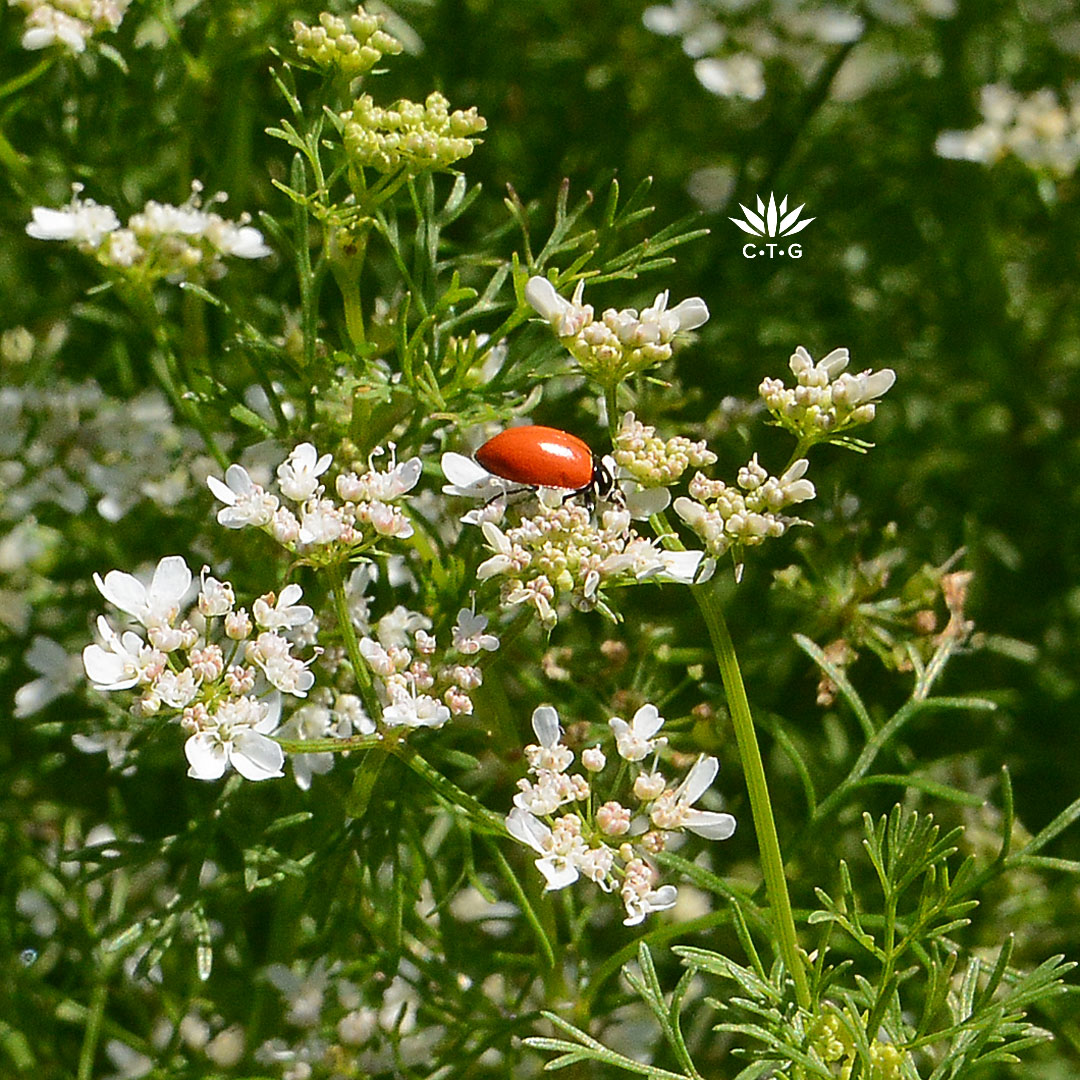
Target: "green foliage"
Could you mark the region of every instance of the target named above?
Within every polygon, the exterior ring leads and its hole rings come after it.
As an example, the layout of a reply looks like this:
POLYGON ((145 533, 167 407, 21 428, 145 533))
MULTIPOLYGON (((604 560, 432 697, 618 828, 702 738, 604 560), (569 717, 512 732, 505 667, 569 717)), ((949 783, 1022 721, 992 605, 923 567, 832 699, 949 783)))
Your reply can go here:
POLYGON ((0 6, 0 617, 0 838, 6 855, 0 903, 0 1076, 88 1080, 95 1076, 208 1077, 519 1077, 548 1067, 582 1075, 667 1077, 1066 1080, 1077 1072, 1080 1032, 1067 976, 1080 945, 1075 909, 1080 856, 1077 756, 1077 355, 1077 179, 1006 153, 990 166, 937 156, 940 132, 974 128, 983 85, 1065 94, 1078 77, 1071 5, 885 2, 815 5, 701 0, 690 36, 651 32, 641 5, 555 0, 540 5, 404 0, 389 10, 379 56, 294 45, 290 16, 318 24, 318 4, 160 2, 130 5, 118 29, 96 32, 82 53, 22 48, 30 3, 0 6), (407 739, 279 737, 294 762, 334 752, 333 771, 261 784, 184 778, 181 728, 88 687, 80 658, 102 606, 91 575, 144 569, 176 551, 256 594, 296 580, 319 615, 320 689, 381 704, 349 632, 348 567, 298 555, 263 535, 222 530, 204 480, 238 460, 263 479, 302 440, 360 473, 377 448, 423 462, 406 541, 386 537, 349 553, 379 566, 364 601, 376 616, 407 605, 445 642, 461 609, 490 612, 501 649, 481 657, 474 714, 407 739), (817 358, 846 345, 855 370, 893 368, 899 379, 857 455, 818 446, 811 528, 750 552, 737 588, 726 565, 709 585, 614 589, 608 612, 569 612, 548 635, 524 614, 500 615, 498 587, 476 573, 490 553, 440 488, 439 452, 464 451, 519 417, 576 431, 601 453, 624 407, 662 433, 707 440, 727 477, 756 453, 779 476, 790 446, 762 426, 756 387, 801 343, 817 358), (679 907, 624 928, 617 897, 586 883, 546 893, 532 852, 505 837, 534 707, 556 703, 573 751, 612 743, 606 720, 654 702, 666 717, 663 765, 720 757, 723 806, 740 821, 734 838, 655 852, 656 870, 680 886, 679 907), (252 262, 212 255, 178 284, 161 256, 146 273, 25 233, 33 208, 63 206, 74 183, 126 221, 153 200, 183 205, 196 181, 230 196, 222 217, 250 216, 275 254, 252 262), (597 395, 524 297, 534 274, 568 298, 581 281, 594 308, 645 308, 659 290, 706 299, 712 318, 661 368, 597 395), (807 207, 802 260, 743 259, 732 214, 773 191, 807 207), (409 131, 436 139, 429 155, 362 157, 354 128, 363 94, 378 107, 423 102, 409 131), (760 61, 765 96, 715 96, 695 76, 697 59, 760 61), (754 796, 768 805, 780 847, 764 864, 754 796), (717 649, 708 604, 730 624, 739 661, 717 649), (762 777, 734 732, 761 740, 762 777))

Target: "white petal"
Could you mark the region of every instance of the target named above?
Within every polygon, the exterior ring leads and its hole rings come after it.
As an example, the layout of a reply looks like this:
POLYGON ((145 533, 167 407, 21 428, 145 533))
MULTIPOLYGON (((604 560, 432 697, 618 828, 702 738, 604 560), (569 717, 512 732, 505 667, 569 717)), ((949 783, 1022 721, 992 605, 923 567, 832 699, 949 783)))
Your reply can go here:
POLYGON ((640 738, 649 739, 662 727, 664 720, 659 714, 655 705, 647 704, 639 708, 632 719, 632 728, 635 735, 640 738))
POLYGON ((671 499, 669 490, 665 487, 643 488, 636 486, 629 490, 624 490, 624 495, 627 508, 634 520, 645 520, 654 514, 659 513, 666 509, 671 499))
POLYGON ((152 608, 158 610, 163 606, 169 606, 181 600, 189 588, 192 580, 192 573, 183 558, 179 555, 166 557, 160 560, 153 576, 149 591, 149 601, 152 608))
POLYGON ((539 742, 543 746, 551 748, 558 743, 561 733, 561 729, 557 712, 553 707, 544 705, 536 708, 532 716, 532 726, 539 742))
POLYGON ((693 584, 695 580, 701 561, 704 555, 702 551, 690 550, 692 551, 661 551, 660 557, 664 564, 664 568, 660 575, 664 578, 683 584, 693 584))
POLYGON ((210 489, 216 498, 228 506, 234 506, 237 500, 236 493, 231 490, 226 484, 214 476, 211 475, 207 477, 207 483, 210 489))
POLYGON ((117 570, 108 571, 103 581, 96 573, 94 577, 95 584, 106 600, 123 612, 137 617, 145 609, 147 602, 146 588, 133 575, 117 570))
POLYGON ((559 295, 551 282, 545 278, 538 276, 534 276, 527 282, 524 292, 525 299, 543 318, 551 322, 560 317, 570 306, 569 302, 559 295))
POLYGON ((678 317, 679 330, 691 330, 701 326, 708 321, 710 314, 706 304, 700 297, 693 297, 682 301, 672 309, 669 314, 678 317))
POLYGON ((191 736, 185 743, 185 755, 189 763, 188 775, 199 780, 217 780, 224 774, 228 759, 226 748, 222 743, 204 731, 191 736))
POLYGON ((284 752, 279 744, 267 736, 252 730, 239 732, 234 738, 231 763, 238 773, 246 779, 256 781, 283 776, 284 752))
POLYGON ((303 595, 302 588, 298 583, 289 583, 282 591, 280 595, 276 606, 280 610, 286 608, 295 604, 303 595))
POLYGON ((667 884, 648 894, 645 899, 649 909, 653 911, 666 910, 674 906, 677 900, 677 890, 675 886, 667 884))
POLYGON ((462 488, 468 488, 487 479, 491 475, 477 463, 470 458, 455 452, 448 452, 443 454, 441 461, 443 472, 447 479, 455 486, 462 488))
POLYGON ((402 495, 411 490, 419 480, 422 472, 422 460, 415 456, 404 463, 398 466, 395 474, 398 487, 402 495))
POLYGON ((515 807, 506 818, 506 826, 509 833, 513 838, 542 854, 547 850, 550 844, 551 832, 550 828, 529 812, 519 807, 515 807))
POLYGON ((138 675, 125 675, 125 663, 123 657, 106 650, 96 643, 85 647, 82 653, 83 665, 89 679, 96 684, 98 689, 107 689, 112 690, 129 689, 138 683, 138 675))
POLYGON ((736 828, 736 819, 730 814, 691 809, 687 811, 683 819, 683 827, 707 840, 725 840, 732 836, 736 828))
POLYGON ((719 770, 719 763, 717 758, 712 756, 702 756, 696 761, 685 778, 679 786, 676 792, 676 798, 692 805, 711 786, 719 770))
POLYGON ((550 856, 534 861, 537 867, 546 879, 546 891, 552 891, 560 889, 574 883, 579 878, 579 870, 574 864, 560 856, 550 856))

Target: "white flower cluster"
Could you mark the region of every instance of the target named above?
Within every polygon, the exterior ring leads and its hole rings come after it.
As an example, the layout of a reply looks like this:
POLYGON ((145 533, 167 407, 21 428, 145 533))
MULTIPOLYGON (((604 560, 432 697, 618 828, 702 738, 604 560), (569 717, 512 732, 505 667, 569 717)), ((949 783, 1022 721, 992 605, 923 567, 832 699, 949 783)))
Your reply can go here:
POLYGON ((795 388, 787 388, 781 379, 765 378, 759 386, 759 395, 778 424, 806 444, 830 440, 853 427, 867 423, 875 418, 876 400, 886 393, 895 382, 895 372, 889 368, 852 375, 844 371, 850 360, 847 348, 836 348, 816 364, 806 349, 800 345, 791 357, 789 366, 797 381, 795 388))
POLYGON ((715 558, 734 548, 740 568, 742 547, 760 545, 766 538, 782 536, 792 524, 803 524, 800 519, 781 515, 779 510, 815 497, 814 485, 804 477, 809 463, 805 458, 798 459, 780 477, 771 477, 759 463, 755 452, 750 462, 737 473, 737 488, 697 473, 689 485, 690 498, 680 497, 674 501, 673 508, 705 544, 706 553, 715 558))
POLYGON ((658 734, 664 722, 655 706, 648 704, 639 708, 630 722, 616 717, 609 721, 618 756, 626 763, 617 774, 627 782, 622 800, 594 798, 594 788, 606 765, 606 756, 598 745, 582 752, 582 764, 589 776, 568 773, 575 754, 561 742, 562 731, 555 708, 540 705, 533 713, 532 724, 538 743, 525 747, 531 778, 518 781, 519 790, 506 823, 510 835, 539 854, 536 864, 551 891, 563 888, 585 876, 606 892, 618 890, 626 910, 625 925, 637 925, 651 912, 673 907, 678 891, 670 884, 657 887, 658 874, 647 858, 667 848, 672 834, 688 831, 708 839, 721 840, 731 837, 737 824, 730 814, 697 809, 694 805, 711 785, 719 769, 717 758, 700 756, 678 787, 671 787, 656 765, 666 738, 658 734))
POLYGON ((973 129, 944 131, 938 137, 934 147, 939 156, 991 165, 1011 154, 1033 169, 1046 171, 1059 178, 1071 176, 1080 161, 1080 86, 1069 87, 1067 105, 1062 105, 1053 90, 1045 88, 1025 97, 1004 84, 989 84, 981 89, 980 105, 983 121, 973 129))
POLYGON ((304 699, 315 681, 310 667, 318 653, 305 662, 293 654, 294 644, 287 635, 313 623, 313 609, 300 603, 302 589, 294 583, 256 599, 250 612, 236 607, 233 587, 202 572, 195 611, 180 617, 192 584, 192 573, 181 556, 168 556, 159 562, 148 586, 130 574, 115 570, 93 579, 104 598, 145 628, 145 638, 132 629, 118 633, 103 615, 96 623, 103 643, 86 646, 82 661, 89 679, 102 691, 141 690, 132 712, 141 717, 175 714, 188 737, 185 747, 191 777, 217 780, 230 766, 246 779, 258 780, 282 776, 283 750, 268 734, 278 726, 282 693, 304 699))
POLYGON ((545 277, 534 276, 527 282, 524 293, 526 300, 551 326, 556 335, 586 373, 604 385, 610 385, 669 359, 672 354, 672 343, 677 332, 697 329, 709 319, 709 311, 703 300, 697 296, 685 300, 668 310, 668 291, 658 294, 651 306, 639 312, 635 309, 606 309, 598 321, 591 306, 582 303, 584 280, 579 281, 571 300, 566 300, 545 277))
POLYGON ((301 57, 312 61, 322 68, 334 68, 347 78, 352 79, 369 71, 386 55, 398 55, 402 50, 402 44, 395 38, 381 29, 385 17, 378 14, 368 14, 361 5, 346 19, 328 12, 319 14, 319 25, 314 28, 296 19, 293 24, 293 41, 301 57))
POLYGON ((486 129, 486 121, 474 108, 450 111, 449 102, 440 92, 434 90, 422 104, 403 99, 386 109, 376 106, 370 95, 365 94, 354 102, 352 109, 341 114, 346 150, 353 163, 360 166, 369 166, 382 173, 391 173, 403 168, 413 176, 430 169, 446 169, 456 162, 471 155, 477 142, 476 135, 486 129))
POLYGON ((68 514, 82 514, 94 499, 97 513, 107 521, 117 521, 145 498, 163 507, 174 506, 190 489, 190 467, 202 446, 196 433, 178 429, 166 398, 157 390, 148 390, 127 401, 107 397, 95 381, 76 383, 55 380, 46 385, 10 385, 0 389, 0 522, 25 520, 39 508, 53 503, 68 514))
POLYGON ((417 456, 399 464, 391 451, 389 467, 381 472, 371 462, 384 451, 374 452, 367 471, 361 474, 354 471, 337 475, 335 487, 342 504, 327 497, 320 478, 332 464, 331 454, 319 455, 313 443, 298 444, 276 471, 280 495, 295 505, 295 511, 257 483, 240 464, 229 465, 224 482, 212 476, 207 479, 212 492, 226 506, 217 513, 218 523, 228 528, 238 529, 250 526, 262 529, 291 551, 305 556, 313 564, 323 565, 344 561, 370 548, 382 538, 408 538, 414 530, 408 517, 396 503, 418 483, 422 463, 417 456))
POLYGON ((677 482, 688 467, 700 468, 715 463, 716 455, 708 449, 705 441, 694 441, 682 436, 675 436, 665 441, 656 435, 656 428, 637 420, 633 412, 626 412, 614 441, 613 457, 620 470, 620 477, 628 477, 645 487, 670 486, 677 482))
POLYGON ((630 511, 621 508, 605 510, 595 522, 589 508, 557 497, 557 503, 542 498, 534 515, 522 519, 518 525, 505 531, 492 521, 483 521, 481 527, 492 554, 476 571, 480 580, 502 577, 501 603, 505 608, 525 603, 534 607, 544 627, 550 629, 558 622, 558 601, 567 600, 578 610, 598 609, 612 617, 604 592, 605 587, 658 579, 690 584, 695 578, 703 556, 701 551, 670 552, 639 535, 631 526, 630 511))
MULTIPOLYGON (((441 1036, 445 1028, 420 1013, 424 1000, 425 976, 413 961, 403 957, 392 978, 349 979, 338 961, 328 965, 324 956, 312 963, 272 964, 263 971, 266 981, 278 991, 286 1008, 287 1024, 256 1047, 253 1054, 263 1076, 280 1076, 285 1080, 306 1080, 326 1076, 385 1076, 421 1070, 430 1063, 432 1043, 441 1036)), ((186 1019, 194 1030, 209 1031, 208 1021, 192 1011, 186 1019)), ((425 901, 417 904, 418 913, 426 914, 430 907, 430 884, 424 881, 425 901)), ((203 1048, 185 1039, 192 1051, 203 1048)))
POLYGON ((28 50, 39 50, 58 45, 75 54, 81 54, 85 49, 88 41, 96 34, 116 30, 121 23, 131 0, 8 0, 9 6, 23 8, 27 13, 21 40, 22 47, 28 50))
POLYGON ((400 605, 376 622, 373 636, 364 636, 359 643, 360 652, 375 678, 375 686, 383 707, 382 722, 387 727, 441 727, 454 715, 471 715, 474 709, 470 694, 482 684, 482 670, 475 662, 480 652, 492 652, 499 647, 498 637, 487 631, 488 618, 462 608, 452 631, 452 647, 436 660, 439 648, 436 636, 430 633, 432 622, 425 616, 400 605))
MULTIPOLYGON (((150 200, 143 210, 131 216, 123 229, 114 208, 81 198, 82 185, 74 184, 72 202, 59 209, 34 207, 26 233, 36 239, 72 242, 84 254, 92 255, 102 266, 149 281, 161 279, 202 281, 220 278, 225 272, 223 257, 262 258, 272 254, 258 229, 250 225, 247 213, 235 223, 201 207, 201 183, 195 181, 189 199, 179 207, 150 200)), ((220 203, 228 197, 219 192, 209 202, 220 203)))

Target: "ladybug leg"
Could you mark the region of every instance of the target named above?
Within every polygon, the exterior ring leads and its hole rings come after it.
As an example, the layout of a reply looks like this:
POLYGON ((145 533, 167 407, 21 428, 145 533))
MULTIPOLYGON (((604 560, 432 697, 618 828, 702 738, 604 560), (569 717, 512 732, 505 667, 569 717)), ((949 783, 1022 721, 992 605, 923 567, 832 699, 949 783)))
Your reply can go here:
POLYGON ((497 492, 489 498, 483 504, 482 509, 485 509, 500 498, 520 495, 528 493, 535 492, 536 488, 528 486, 523 486, 510 489, 504 489, 497 492))

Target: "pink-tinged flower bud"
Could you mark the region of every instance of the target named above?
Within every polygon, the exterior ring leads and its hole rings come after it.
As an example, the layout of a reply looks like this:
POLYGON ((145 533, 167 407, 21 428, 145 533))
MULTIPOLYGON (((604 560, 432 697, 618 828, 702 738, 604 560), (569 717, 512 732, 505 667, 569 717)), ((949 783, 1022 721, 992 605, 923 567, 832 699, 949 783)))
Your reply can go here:
POLYGON ((595 773, 602 771, 606 764, 606 758, 599 746, 587 748, 583 751, 581 756, 582 764, 588 771, 595 773))
POLYGON ((629 830, 631 817, 630 810, 615 801, 608 801, 598 808, 596 816, 597 825, 605 835, 614 836, 625 835, 629 830))
POLYGON ((633 789, 634 795, 643 802, 649 802, 656 799, 666 788, 666 779, 659 773, 640 773, 634 782, 633 789))

